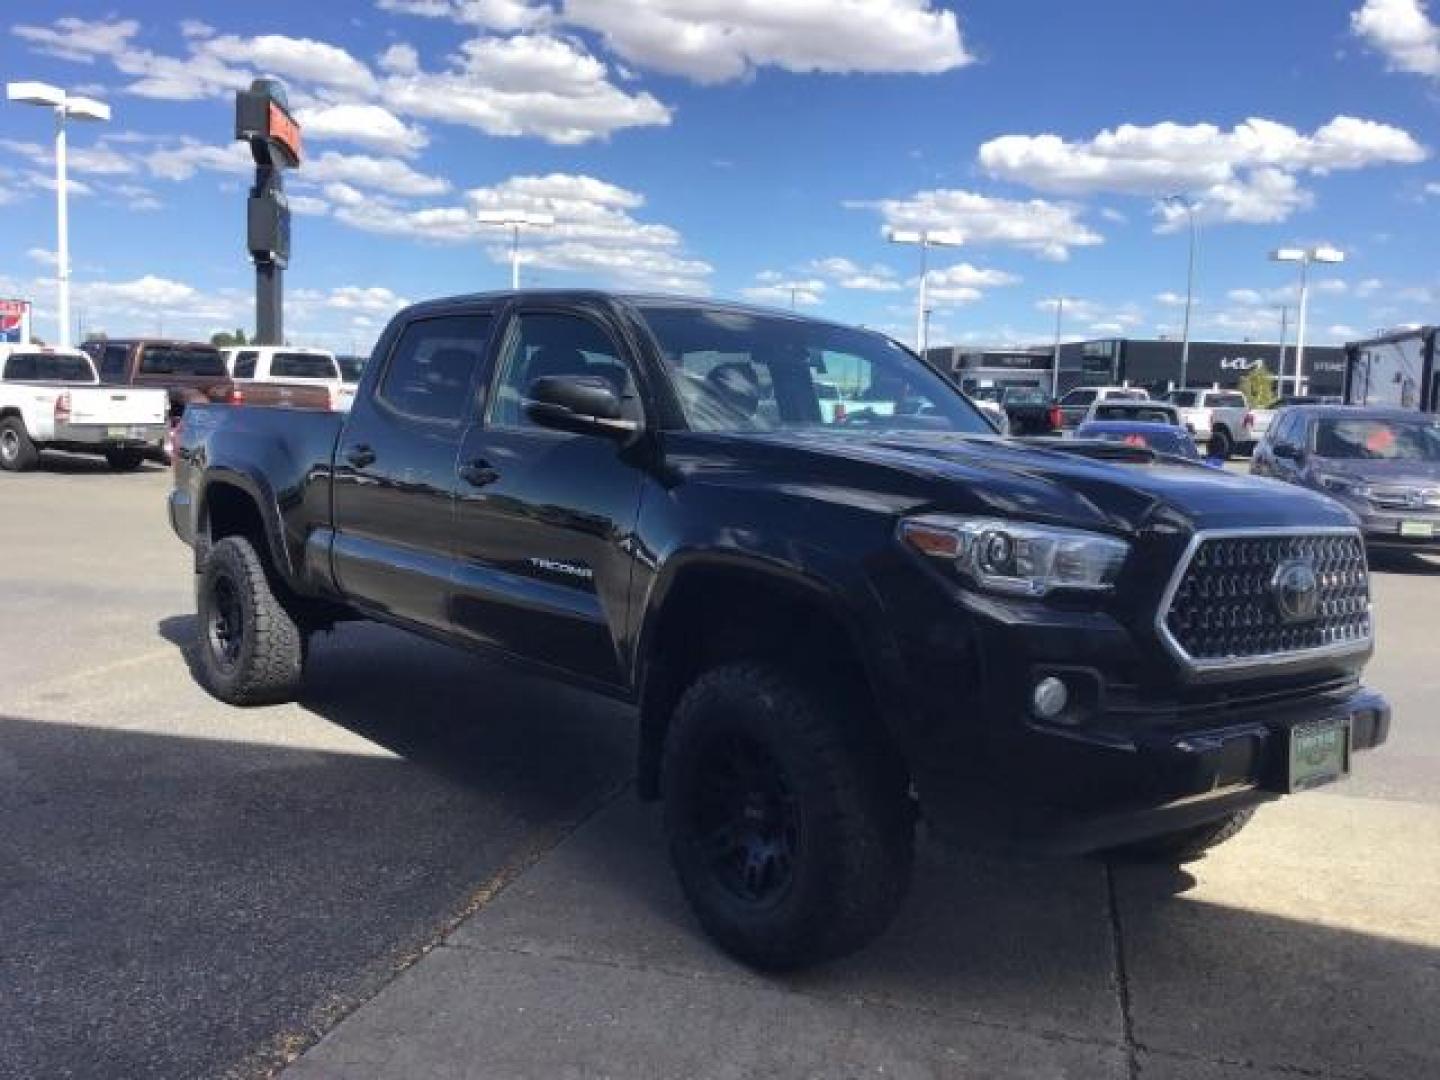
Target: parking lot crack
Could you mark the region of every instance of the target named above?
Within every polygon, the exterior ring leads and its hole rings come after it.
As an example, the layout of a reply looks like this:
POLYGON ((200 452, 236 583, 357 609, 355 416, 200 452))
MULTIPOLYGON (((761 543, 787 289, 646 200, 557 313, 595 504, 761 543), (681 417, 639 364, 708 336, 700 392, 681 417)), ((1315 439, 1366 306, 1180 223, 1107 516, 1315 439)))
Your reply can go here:
POLYGON ((1138 1080, 1140 1073, 1139 1049, 1134 1033, 1130 983, 1127 971, 1123 932, 1120 916, 1113 861, 1105 860, 1107 911, 1111 934, 1115 991, 1121 1018, 1122 1034, 1128 1073, 1130 1080, 1138 1080))

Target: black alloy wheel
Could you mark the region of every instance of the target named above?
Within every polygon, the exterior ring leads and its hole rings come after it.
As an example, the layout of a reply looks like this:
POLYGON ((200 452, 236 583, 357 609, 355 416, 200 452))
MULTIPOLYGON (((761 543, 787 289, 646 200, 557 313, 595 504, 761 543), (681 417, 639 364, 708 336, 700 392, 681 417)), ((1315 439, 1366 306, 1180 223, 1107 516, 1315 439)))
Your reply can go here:
POLYGON ((763 906, 778 902, 791 888, 802 839, 801 811, 787 776, 778 761, 759 742, 734 734, 719 738, 706 755, 711 767, 695 789, 691 811, 695 831, 716 881, 741 902, 763 906))

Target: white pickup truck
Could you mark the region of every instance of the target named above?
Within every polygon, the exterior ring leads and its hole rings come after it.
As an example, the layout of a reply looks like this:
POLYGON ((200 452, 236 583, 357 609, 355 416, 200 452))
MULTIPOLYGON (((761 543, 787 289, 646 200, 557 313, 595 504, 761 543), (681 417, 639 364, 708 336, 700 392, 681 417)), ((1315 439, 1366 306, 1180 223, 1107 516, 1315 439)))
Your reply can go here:
POLYGON ((1273 410, 1251 409, 1244 394, 1235 390, 1211 389, 1171 390, 1166 399, 1178 407, 1182 426, 1187 428, 1197 443, 1207 445, 1211 457, 1228 458, 1237 451, 1250 452, 1267 431, 1273 415, 1273 410))
POLYGON ((162 452, 167 434, 168 396, 166 390, 100 385, 90 357, 78 350, 0 344, 0 469, 23 472, 37 466, 40 451, 48 449, 103 455, 114 470, 127 471, 138 467, 146 455, 162 452))
POLYGON ((224 348, 222 352, 226 369, 236 383, 245 403, 317 408, 348 411, 355 397, 355 384, 345 381, 340 366, 331 352, 306 347, 250 345, 224 348), (328 402, 318 394, 322 391, 328 395, 328 402))

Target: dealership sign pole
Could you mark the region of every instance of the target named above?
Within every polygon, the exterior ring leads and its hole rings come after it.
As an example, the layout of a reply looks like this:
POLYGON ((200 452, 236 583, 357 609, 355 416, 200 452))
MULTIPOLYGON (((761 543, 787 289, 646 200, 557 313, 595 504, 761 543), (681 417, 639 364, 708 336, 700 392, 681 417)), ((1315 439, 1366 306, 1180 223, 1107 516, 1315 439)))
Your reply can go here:
POLYGON ((301 159, 301 131, 291 114, 284 86, 277 79, 263 78, 254 80, 249 90, 237 92, 235 138, 249 143, 256 166, 255 180, 247 202, 247 244, 256 269, 256 344, 283 344, 283 272, 288 263, 290 251, 290 213, 283 186, 283 169, 298 167, 301 159))

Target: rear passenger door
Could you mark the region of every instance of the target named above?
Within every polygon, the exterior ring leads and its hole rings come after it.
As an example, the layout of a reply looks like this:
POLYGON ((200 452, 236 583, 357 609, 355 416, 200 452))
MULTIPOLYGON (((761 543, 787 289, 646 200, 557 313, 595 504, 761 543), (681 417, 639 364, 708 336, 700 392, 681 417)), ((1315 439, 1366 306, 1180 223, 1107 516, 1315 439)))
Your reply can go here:
POLYGON ((337 444, 333 486, 333 570, 342 592, 385 616, 447 630, 452 574, 456 459, 464 427, 472 415, 475 386, 484 368, 492 321, 488 309, 413 319, 390 341, 368 393, 357 398, 337 444))

